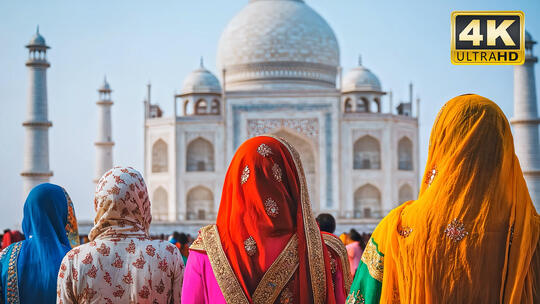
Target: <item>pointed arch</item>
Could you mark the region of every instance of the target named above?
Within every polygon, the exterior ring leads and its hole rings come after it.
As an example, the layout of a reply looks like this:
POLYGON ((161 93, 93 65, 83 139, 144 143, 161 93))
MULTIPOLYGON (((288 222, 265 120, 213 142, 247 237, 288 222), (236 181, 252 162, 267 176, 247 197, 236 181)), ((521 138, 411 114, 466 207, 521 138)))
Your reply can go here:
POLYGON ((214 196, 211 190, 203 186, 198 186, 193 188, 188 192, 186 202, 187 220, 202 220, 213 219, 214 215, 214 210, 213 206, 214 202, 214 196))
POLYGON ((370 184, 366 184, 355 191, 354 196, 354 218, 378 218, 382 217, 382 213, 381 194, 379 190, 374 186, 370 184))
POLYGON ((381 169, 381 154, 380 145, 379 141, 375 138, 369 135, 365 135, 357 140, 356 141, 353 146, 353 169, 381 169))
POLYGON ((344 112, 347 113, 351 113, 353 110, 353 106, 351 98, 346 98, 345 102, 344 103, 344 112))
POLYGON ((166 221, 168 218, 168 196, 167 192, 163 187, 159 186, 154 192, 152 197, 151 206, 151 210, 152 218, 158 221, 166 221))
POLYGON ((152 146, 152 173, 168 172, 168 146, 166 142, 162 139, 158 139, 152 146))
POLYGON ((412 187, 408 184, 403 184, 399 189, 399 196, 398 194, 400 204, 404 202, 409 201, 414 199, 413 195, 413 191, 412 187))
POLYGON ((404 136, 399 140, 398 145, 398 169, 401 170, 405 170, 409 171, 413 170, 413 146, 412 142, 408 137, 404 136))
POLYGON ((284 139, 288 142, 298 151, 304 171, 308 188, 309 195, 313 208, 314 212, 318 211, 320 207, 319 186, 318 154, 312 143, 306 138, 289 129, 281 129, 273 134, 284 139))
POLYGON ((195 113, 196 115, 207 114, 207 102, 205 99, 201 99, 197 101, 195 105, 195 113))
POLYGON ((212 144, 207 140, 199 136, 198 138, 190 142, 187 147, 186 154, 186 171, 190 172, 205 171, 214 171, 214 148, 212 144))
POLYGON ((357 101, 356 112, 369 112, 370 110, 369 100, 368 99, 364 97, 360 97, 357 101))

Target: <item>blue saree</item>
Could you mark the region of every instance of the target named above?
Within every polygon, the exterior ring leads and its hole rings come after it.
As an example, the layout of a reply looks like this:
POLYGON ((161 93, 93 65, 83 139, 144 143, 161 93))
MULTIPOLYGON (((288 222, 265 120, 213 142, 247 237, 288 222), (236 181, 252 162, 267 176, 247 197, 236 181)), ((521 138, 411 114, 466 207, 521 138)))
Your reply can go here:
POLYGON ((72 202, 68 195, 63 188, 53 184, 45 183, 37 186, 30 192, 25 203, 22 227, 26 240, 12 244, 0 253, 0 304, 7 303, 56 303, 56 288, 57 276, 61 261, 66 253, 73 247, 79 245, 77 225, 72 202))

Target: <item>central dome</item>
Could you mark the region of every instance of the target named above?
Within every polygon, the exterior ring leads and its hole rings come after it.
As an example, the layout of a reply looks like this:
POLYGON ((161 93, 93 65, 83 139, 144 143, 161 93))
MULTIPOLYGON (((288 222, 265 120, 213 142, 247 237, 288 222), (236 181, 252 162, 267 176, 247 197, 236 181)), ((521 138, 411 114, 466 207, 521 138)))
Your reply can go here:
POLYGON ((228 89, 237 90, 260 89, 292 89, 335 88, 336 75, 339 62, 339 46, 333 31, 325 20, 316 12, 302 1, 298 0, 251 0, 229 23, 223 32, 219 42, 217 63, 219 70, 225 69, 225 81, 228 89))

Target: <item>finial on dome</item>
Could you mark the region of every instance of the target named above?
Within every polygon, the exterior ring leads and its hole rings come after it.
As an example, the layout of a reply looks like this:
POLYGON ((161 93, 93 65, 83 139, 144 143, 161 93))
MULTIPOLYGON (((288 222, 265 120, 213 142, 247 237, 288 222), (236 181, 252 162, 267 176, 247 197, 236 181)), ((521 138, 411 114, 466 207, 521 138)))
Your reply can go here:
POLYGON ((358 66, 362 66, 362 57, 359 53, 358 58, 358 66))
POLYGON ((204 68, 204 63, 203 56, 201 56, 200 59, 200 68, 204 68))
POLYGON ((36 34, 40 35, 39 34, 39 25, 38 23, 36 30, 36 34))

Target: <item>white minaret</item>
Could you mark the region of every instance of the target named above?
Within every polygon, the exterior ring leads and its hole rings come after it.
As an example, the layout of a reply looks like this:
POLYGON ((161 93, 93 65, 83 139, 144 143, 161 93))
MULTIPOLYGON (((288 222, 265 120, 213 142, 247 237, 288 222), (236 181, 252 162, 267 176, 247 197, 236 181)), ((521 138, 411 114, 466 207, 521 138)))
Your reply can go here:
POLYGON ((99 89, 99 99, 96 103, 98 106, 98 126, 97 139, 95 143, 96 149, 96 156, 95 177, 94 182, 97 183, 97 182, 105 172, 112 168, 113 164, 113 149, 114 143, 112 139, 111 107, 113 103, 111 99, 111 89, 105 77, 103 85, 99 89))
POLYGON ((540 152, 539 131, 538 127, 540 120, 538 117, 534 66, 538 58, 533 55, 533 45, 536 43, 527 31, 525 34, 525 64, 514 66, 514 116, 511 121, 514 131, 515 147, 527 184, 531 198, 537 210, 540 211, 540 152))
POLYGON ((33 187, 39 184, 47 182, 53 174, 49 166, 49 156, 48 131, 52 124, 48 119, 47 90, 46 72, 50 65, 46 57, 46 52, 49 48, 46 44, 45 40, 39 33, 39 26, 36 32, 26 47, 29 51, 29 55, 26 65, 29 69, 29 81, 27 107, 27 117, 23 124, 26 130, 23 170, 20 175, 23 177, 23 197, 25 198, 33 187))

